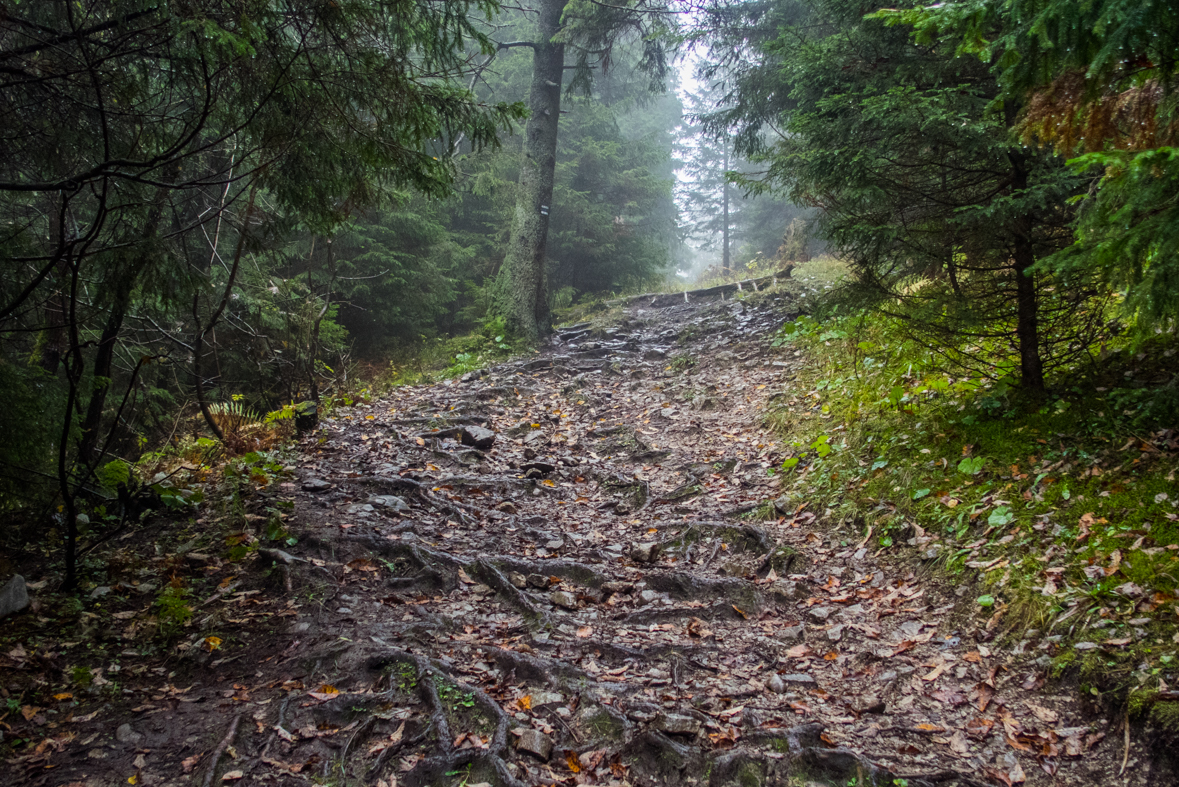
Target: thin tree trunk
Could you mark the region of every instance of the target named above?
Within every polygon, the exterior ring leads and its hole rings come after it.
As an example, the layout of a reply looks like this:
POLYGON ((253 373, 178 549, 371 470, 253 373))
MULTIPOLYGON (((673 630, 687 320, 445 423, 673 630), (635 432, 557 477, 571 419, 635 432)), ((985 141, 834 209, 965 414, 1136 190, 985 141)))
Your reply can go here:
MULTIPOLYGON (((1033 216, 1030 212, 1019 217, 1015 224, 1013 259, 1017 294, 1017 325, 1016 330, 1019 346, 1022 388, 1035 392, 1043 392, 1045 387, 1043 368, 1039 344, 1038 307, 1035 279, 1031 269, 1036 262, 1032 238, 1033 216)), ((1013 190, 1017 192, 1027 189, 1028 174, 1021 158, 1012 157, 1014 168, 1012 180, 1013 190)))
POLYGON ((529 97, 530 116, 526 125, 518 193, 510 238, 498 295, 510 330, 532 342, 551 330, 546 281, 546 250, 550 208, 553 194, 561 88, 564 66, 564 44, 552 41, 560 30, 560 20, 567 0, 542 0, 539 19, 539 39, 533 46, 533 71, 529 97))
POLYGON ((723 270, 727 273, 732 270, 730 251, 729 189, 726 173, 729 166, 729 141, 727 131, 723 141, 722 188, 723 220, 723 239, 722 264, 723 270))

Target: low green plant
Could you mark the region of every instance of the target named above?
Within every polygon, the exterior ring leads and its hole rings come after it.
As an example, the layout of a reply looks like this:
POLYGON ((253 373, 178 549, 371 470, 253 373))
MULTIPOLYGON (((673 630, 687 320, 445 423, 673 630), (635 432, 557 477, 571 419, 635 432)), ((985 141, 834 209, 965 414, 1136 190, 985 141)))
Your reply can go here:
POLYGON ((155 601, 156 614, 158 622, 158 634, 165 640, 171 639, 178 635, 180 631, 193 617, 193 610, 189 603, 191 592, 186 588, 175 583, 169 583, 162 588, 155 601))

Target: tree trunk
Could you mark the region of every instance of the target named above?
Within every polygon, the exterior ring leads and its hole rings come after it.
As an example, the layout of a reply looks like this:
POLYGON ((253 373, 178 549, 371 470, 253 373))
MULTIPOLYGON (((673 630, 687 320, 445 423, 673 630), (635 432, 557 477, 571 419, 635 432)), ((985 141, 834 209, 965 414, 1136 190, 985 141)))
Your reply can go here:
POLYGON ((723 239, 722 264, 723 270, 727 273, 731 271, 730 240, 729 195, 729 188, 726 174, 729 166, 729 146, 727 130, 723 142, 722 187, 723 221, 723 239))
MULTIPOLYGON (((1013 258, 1017 297, 1017 323, 1016 332, 1019 345, 1022 387, 1032 392, 1043 392, 1045 387, 1042 361, 1039 348, 1038 309, 1035 279, 1031 269, 1035 262, 1032 233, 1035 218, 1029 211, 1016 219, 1015 226, 1013 258)), ((1012 179, 1013 191, 1017 192, 1026 190, 1028 183, 1028 172, 1021 157, 1012 156, 1014 166, 1012 179)))
POLYGON ((531 341, 537 340, 551 329, 546 283, 546 249, 550 207, 553 192, 561 89, 564 66, 564 44, 552 42, 560 29, 560 19, 567 0, 541 0, 538 41, 533 45, 533 72, 529 95, 530 116, 526 125, 518 193, 506 259, 500 277, 500 305, 511 331, 531 341))

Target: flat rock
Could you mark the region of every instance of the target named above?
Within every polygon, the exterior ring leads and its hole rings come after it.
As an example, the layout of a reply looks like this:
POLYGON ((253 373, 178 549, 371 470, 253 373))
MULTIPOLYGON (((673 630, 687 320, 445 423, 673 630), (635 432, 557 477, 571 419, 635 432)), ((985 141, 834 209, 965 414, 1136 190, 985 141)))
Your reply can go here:
POLYGON ((831 627, 827 632, 828 639, 833 642, 838 642, 842 639, 843 633, 846 627, 844 624, 839 624, 831 627))
POLYGON ((670 734, 696 735, 702 729, 702 723, 697 719, 691 716, 668 713, 658 717, 653 726, 658 730, 670 734))
POLYGON ((553 744, 550 738, 539 730, 531 729, 525 729, 520 735, 517 742, 517 749, 535 756, 544 761, 548 761, 553 749, 553 744))
POLYGON ((537 708, 552 705, 558 705, 564 702, 563 695, 553 692, 540 691, 531 693, 531 708, 537 708))
POLYGON ((550 599, 552 603, 563 608, 574 610, 578 608, 577 598, 572 593, 565 591, 556 591, 550 594, 550 599))
POLYGON ((646 542, 635 545, 631 550, 630 557, 637 562, 644 563, 652 563, 658 556, 660 551, 660 547, 659 543, 646 542))
POLYGON ((143 740, 143 735, 134 731, 130 724, 124 723, 117 728, 115 732, 115 736, 118 741, 122 743, 126 743, 136 745, 143 740))
POLYGON ((495 441, 496 437, 496 433, 492 430, 476 426, 466 426, 462 428, 459 436, 462 443, 481 450, 486 450, 491 448, 495 441))
POLYGON ((833 609, 826 607, 814 607, 808 611, 808 616, 813 620, 820 622, 825 622, 832 613, 833 609))
POLYGON ((408 510, 409 506, 403 498, 391 495, 381 495, 370 498, 370 504, 396 512, 408 510))
POLYGON ((20 575, 14 575, 0 590, 0 619, 29 607, 29 599, 25 579, 20 575))
POLYGON ((799 673, 797 674, 785 674, 777 676, 785 683, 791 683, 807 685, 815 685, 816 683, 815 679, 811 676, 806 674, 799 673))
POLYGON ((330 489, 332 484, 324 479, 315 478, 305 481, 302 485, 303 491, 315 493, 321 493, 330 489))

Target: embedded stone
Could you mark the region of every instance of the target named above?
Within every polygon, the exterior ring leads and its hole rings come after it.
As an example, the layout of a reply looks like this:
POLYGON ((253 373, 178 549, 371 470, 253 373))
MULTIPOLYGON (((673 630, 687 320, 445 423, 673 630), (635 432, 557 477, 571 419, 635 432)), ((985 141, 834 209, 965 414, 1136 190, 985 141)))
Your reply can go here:
POLYGON ((578 607, 577 599, 573 594, 566 591, 556 591, 550 594, 550 599, 555 605, 575 611, 578 607))
POLYGON ((670 713, 661 715, 655 722, 653 726, 658 730, 668 734, 696 735, 700 731, 702 724, 699 720, 691 716, 670 713))
POLYGON ((0 590, 0 619, 20 611, 28 607, 30 603, 25 580, 22 575, 14 575, 0 590))
POLYGON ((535 756, 544 761, 548 761, 553 749, 553 744, 550 738, 539 730, 531 729, 526 729, 521 732, 517 742, 517 749, 535 756))
POLYGON ((659 543, 646 542, 635 545, 631 550, 630 557, 637 562, 644 563, 649 563, 654 562, 657 558, 661 549, 659 543))
POLYGON ((481 450, 486 450, 491 448, 495 441, 496 433, 492 430, 476 426, 464 426, 460 433, 460 440, 464 445, 468 445, 481 450))

